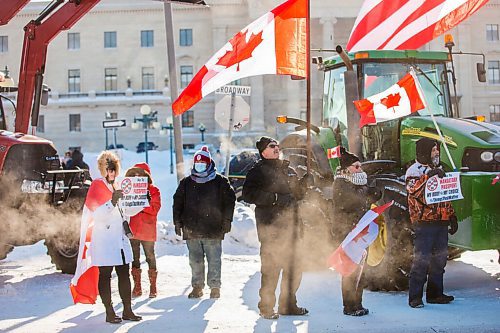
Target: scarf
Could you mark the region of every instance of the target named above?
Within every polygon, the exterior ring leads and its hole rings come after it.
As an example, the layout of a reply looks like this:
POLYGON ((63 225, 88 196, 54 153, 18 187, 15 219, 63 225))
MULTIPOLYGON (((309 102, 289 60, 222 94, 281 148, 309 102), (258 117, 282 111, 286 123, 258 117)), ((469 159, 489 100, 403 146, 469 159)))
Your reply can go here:
POLYGON ((334 177, 334 179, 341 178, 345 179, 355 185, 366 185, 367 183, 367 175, 365 172, 357 173, 344 172, 340 171, 334 177))
POLYGON ((206 170, 202 172, 197 172, 194 168, 194 164, 192 169, 191 170, 191 179, 197 183, 205 183, 215 179, 216 175, 216 172, 215 163, 212 161, 210 165, 206 170))

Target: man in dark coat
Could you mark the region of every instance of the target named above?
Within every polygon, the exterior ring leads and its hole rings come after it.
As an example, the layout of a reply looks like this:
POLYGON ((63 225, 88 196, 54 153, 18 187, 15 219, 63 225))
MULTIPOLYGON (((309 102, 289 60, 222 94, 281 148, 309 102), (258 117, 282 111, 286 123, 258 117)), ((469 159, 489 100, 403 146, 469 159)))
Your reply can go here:
POLYGON ((247 173, 242 195, 243 200, 256 205, 255 211, 258 235, 261 245, 260 251, 261 263, 261 287, 259 291, 260 301, 258 305, 261 316, 267 319, 277 319, 280 315, 304 315, 308 313, 307 309, 297 306, 296 293, 300 285, 302 273, 292 250, 298 239, 298 232, 296 202, 304 193, 306 177, 299 181, 296 172, 289 166, 289 162, 279 158, 279 145, 275 139, 268 137, 261 137, 256 145, 262 159, 247 173), (274 312, 275 301, 275 291, 281 270, 283 270, 278 313, 274 312))
POLYGON ((228 179, 220 174, 216 173, 215 164, 207 147, 203 146, 201 150, 196 152, 194 156, 194 162, 191 175, 182 179, 174 195, 173 216, 176 234, 183 237, 186 241, 189 253, 189 260, 192 271, 192 285, 193 289, 187 297, 192 298, 198 298, 202 296, 205 283, 205 268, 204 259, 206 255, 208 264, 207 283, 211 290, 210 298, 219 298, 221 283, 221 259, 222 249, 221 242, 225 234, 230 232, 236 198, 228 179))

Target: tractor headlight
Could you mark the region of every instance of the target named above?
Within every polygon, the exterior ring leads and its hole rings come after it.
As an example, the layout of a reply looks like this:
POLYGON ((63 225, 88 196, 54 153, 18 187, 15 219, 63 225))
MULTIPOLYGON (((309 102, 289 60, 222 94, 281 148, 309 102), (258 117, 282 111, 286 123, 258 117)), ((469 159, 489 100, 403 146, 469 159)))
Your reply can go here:
POLYGON ((500 162, 500 150, 498 153, 497 151, 494 155, 494 157, 495 161, 500 162))
POLYGON ((480 157, 482 161, 487 163, 492 161, 494 157, 493 153, 489 151, 485 151, 480 154, 480 157))

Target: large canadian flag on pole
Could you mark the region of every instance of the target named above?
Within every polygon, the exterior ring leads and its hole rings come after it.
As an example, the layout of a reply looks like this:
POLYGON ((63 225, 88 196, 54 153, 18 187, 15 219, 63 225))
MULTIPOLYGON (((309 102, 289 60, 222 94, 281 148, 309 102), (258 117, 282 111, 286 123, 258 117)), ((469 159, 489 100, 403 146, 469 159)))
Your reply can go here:
POLYGON ((307 78, 306 59, 306 38, 307 28, 306 21, 308 0, 289 0, 257 19, 239 32, 214 55, 200 70, 172 105, 174 115, 179 115, 186 111, 203 98, 220 87, 233 81, 246 77, 268 74, 293 75, 307 78))
POLYGON ((382 92, 362 100, 353 101, 361 117, 359 126, 360 128, 368 124, 372 124, 390 120, 402 117, 418 111, 426 107, 424 96, 417 78, 412 69, 401 80, 386 90, 382 92))
POLYGON ((470 16, 488 2, 488 0, 365 0, 358 15, 346 47, 350 52, 379 49, 394 50, 417 49, 428 42, 459 24, 470 16))
POLYGON ((332 254, 328 259, 328 266, 335 269, 337 271, 343 276, 349 276, 359 267, 367 253, 366 248, 377 238, 379 229, 375 219, 394 203, 392 201, 380 206, 376 207, 370 210, 362 217, 353 230, 349 233, 341 244, 332 254))
POLYGON ((112 194, 103 181, 98 179, 93 181, 88 191, 83 211, 81 223, 81 230, 79 250, 77 261, 77 266, 75 274, 71 281, 70 288, 74 303, 95 304, 98 294, 98 286, 99 272, 98 267, 92 264, 92 255, 91 246, 94 221, 93 217, 95 209, 111 199, 112 194))

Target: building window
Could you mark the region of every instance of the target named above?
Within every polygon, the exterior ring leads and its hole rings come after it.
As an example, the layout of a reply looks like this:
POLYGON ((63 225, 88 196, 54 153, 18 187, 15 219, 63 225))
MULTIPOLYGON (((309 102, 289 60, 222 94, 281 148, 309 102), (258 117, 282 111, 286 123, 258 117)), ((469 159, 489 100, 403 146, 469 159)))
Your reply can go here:
POLYGON ((486 27, 486 37, 487 41, 499 41, 499 33, 498 24, 487 24, 486 27))
POLYGON ((80 33, 68 33, 68 49, 80 49, 80 33))
POLYGON ((194 127, 194 111, 192 110, 188 110, 182 114, 182 127, 190 127, 190 128, 194 127))
POLYGON ((489 83, 497 84, 500 83, 500 61, 488 61, 488 79, 489 83))
POLYGON ((44 119, 44 115, 39 115, 38 117, 38 121, 37 132, 39 133, 43 133, 45 132, 44 119))
POLYGON ((8 36, 0 36, 0 53, 3 53, 8 52, 8 36))
POLYGON ((80 80, 80 70, 78 69, 70 69, 72 70, 68 70, 68 92, 71 93, 76 93, 81 91, 80 80))
POLYGON ((117 69, 115 68, 105 68, 105 91, 117 91, 117 69))
POLYGON ((190 82, 193 76, 193 66, 180 66, 181 86, 181 88, 185 88, 190 82))
POLYGON ((80 114, 70 114, 69 117, 69 131, 72 132, 81 132, 81 119, 80 114))
POLYGON ((117 33, 115 32, 104 32, 104 47, 107 48, 116 48, 117 46, 117 33))
POLYGON ((154 45, 154 31, 152 30, 144 30, 142 31, 141 32, 141 47, 153 47, 154 45))
POLYGON ((155 89, 154 80, 154 68, 152 67, 142 67, 142 89, 145 90, 151 90, 155 89))
POLYGON ((180 29, 180 46, 190 46, 193 44, 192 39, 192 29, 180 29))
POLYGON ((497 105, 490 105, 490 121, 493 122, 500 122, 500 104, 495 104, 497 105))

